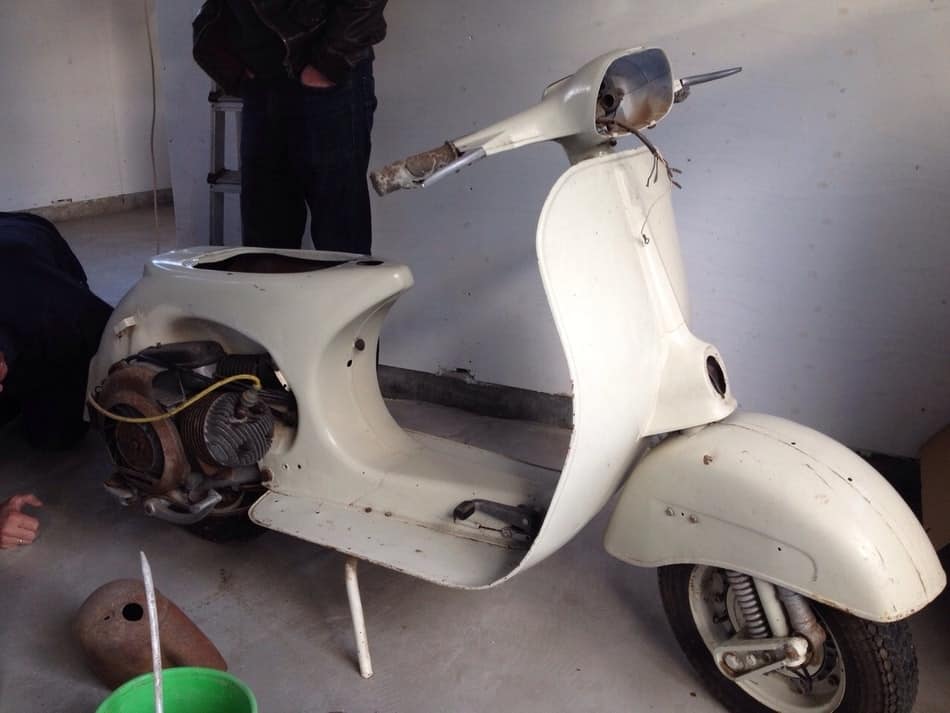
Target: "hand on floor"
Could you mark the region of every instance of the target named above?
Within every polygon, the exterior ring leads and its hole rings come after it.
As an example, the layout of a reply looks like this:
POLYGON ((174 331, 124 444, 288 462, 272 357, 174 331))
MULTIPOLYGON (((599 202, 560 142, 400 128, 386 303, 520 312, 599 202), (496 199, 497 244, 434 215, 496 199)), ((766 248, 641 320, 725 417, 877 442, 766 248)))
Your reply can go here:
POLYGON ((40 522, 35 518, 22 512, 23 506, 41 507, 42 503, 34 494, 17 494, 0 504, 0 549, 10 549, 32 543, 36 538, 40 522))

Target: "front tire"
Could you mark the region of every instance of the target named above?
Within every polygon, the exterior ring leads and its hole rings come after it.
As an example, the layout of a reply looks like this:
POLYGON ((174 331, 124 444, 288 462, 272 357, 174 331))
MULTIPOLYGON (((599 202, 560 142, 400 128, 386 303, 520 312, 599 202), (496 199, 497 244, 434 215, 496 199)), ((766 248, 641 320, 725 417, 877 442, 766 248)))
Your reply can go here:
POLYGON ((809 602, 828 634, 820 665, 808 673, 809 682, 784 668, 736 683, 720 673, 711 654, 710 641, 724 640, 735 634, 737 623, 729 605, 728 583, 719 569, 697 565, 675 565, 660 568, 658 572, 660 592, 666 614, 678 643, 708 690, 731 712, 740 713, 910 713, 916 696, 918 681, 917 661, 909 627, 904 621, 886 624, 874 623, 813 602, 809 602))

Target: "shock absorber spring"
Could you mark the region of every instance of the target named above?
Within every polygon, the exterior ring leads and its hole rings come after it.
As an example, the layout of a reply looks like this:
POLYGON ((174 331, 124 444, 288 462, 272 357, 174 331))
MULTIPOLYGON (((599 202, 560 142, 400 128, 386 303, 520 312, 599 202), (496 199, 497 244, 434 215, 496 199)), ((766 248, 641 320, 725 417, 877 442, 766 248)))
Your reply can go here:
POLYGON ((757 596, 752 576, 731 570, 726 570, 725 574, 731 590, 734 592, 736 605, 741 612, 745 625, 745 633, 748 638, 768 638, 770 633, 765 614, 757 596))

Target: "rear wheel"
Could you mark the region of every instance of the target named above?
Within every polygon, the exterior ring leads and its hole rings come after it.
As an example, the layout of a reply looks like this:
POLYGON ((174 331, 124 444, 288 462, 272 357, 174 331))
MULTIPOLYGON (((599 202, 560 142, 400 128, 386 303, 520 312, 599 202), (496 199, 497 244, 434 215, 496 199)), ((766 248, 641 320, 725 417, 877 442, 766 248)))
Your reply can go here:
POLYGON ((224 491, 226 497, 205 517, 197 522, 183 527, 190 533, 206 540, 217 543, 244 542, 254 539, 268 531, 250 520, 248 513, 251 506, 265 490, 260 486, 233 491, 224 491))
POLYGON ((881 624, 867 621, 831 608, 809 602, 828 636, 816 660, 798 671, 783 668, 734 682, 721 673, 712 656, 712 649, 735 635, 742 627, 741 616, 722 569, 697 565, 677 565, 660 568, 659 573, 660 591, 666 613, 679 644, 709 691, 734 713, 829 713, 836 711, 851 713, 910 713, 917 691, 917 660, 907 622, 881 624))

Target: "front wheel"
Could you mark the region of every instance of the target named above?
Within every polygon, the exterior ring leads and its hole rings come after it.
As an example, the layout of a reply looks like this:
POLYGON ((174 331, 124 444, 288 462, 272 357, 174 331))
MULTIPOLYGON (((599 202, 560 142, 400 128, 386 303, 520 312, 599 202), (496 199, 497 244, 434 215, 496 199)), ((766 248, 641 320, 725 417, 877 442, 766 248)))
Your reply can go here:
POLYGON ((905 622, 882 624, 870 622, 814 602, 809 602, 827 634, 824 649, 814 663, 797 670, 782 668, 734 682, 721 673, 712 656, 711 649, 735 636, 743 625, 723 569, 697 565, 675 565, 660 568, 658 573, 661 598, 676 639, 708 690, 733 713, 830 713, 834 711, 853 713, 910 713, 918 686, 917 660, 909 628, 905 622))

